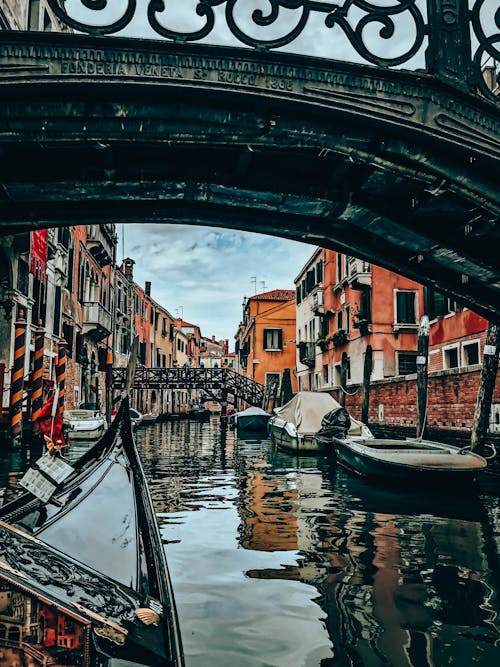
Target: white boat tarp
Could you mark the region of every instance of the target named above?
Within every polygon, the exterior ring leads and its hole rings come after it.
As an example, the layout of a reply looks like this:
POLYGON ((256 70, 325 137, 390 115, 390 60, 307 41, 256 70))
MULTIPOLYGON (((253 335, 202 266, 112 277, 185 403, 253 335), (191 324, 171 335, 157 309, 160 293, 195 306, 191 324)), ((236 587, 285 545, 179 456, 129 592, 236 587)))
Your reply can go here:
MULTIPOLYGON (((326 414, 341 406, 330 394, 321 392, 298 392, 288 403, 281 407, 273 409, 275 414, 286 421, 293 423, 300 434, 313 434, 321 429, 321 421, 326 414)), ((363 433, 368 436, 369 432, 366 426, 359 421, 350 416, 351 422, 350 435, 360 435, 363 433)))

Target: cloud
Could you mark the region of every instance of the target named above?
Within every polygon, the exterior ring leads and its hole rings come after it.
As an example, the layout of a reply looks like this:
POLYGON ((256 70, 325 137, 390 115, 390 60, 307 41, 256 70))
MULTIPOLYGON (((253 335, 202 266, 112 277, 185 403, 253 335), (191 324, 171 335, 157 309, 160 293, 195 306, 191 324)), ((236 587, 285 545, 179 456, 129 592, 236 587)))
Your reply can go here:
POLYGON ((273 289, 294 289, 293 280, 314 250, 313 246, 269 236, 214 228, 173 225, 140 224, 119 226, 118 255, 123 251, 135 261, 134 280, 143 287, 146 281, 152 282, 152 297, 173 315, 182 314, 185 320, 198 324, 205 336, 215 335, 217 339, 228 338, 232 341, 242 314, 242 303, 245 296, 273 289))

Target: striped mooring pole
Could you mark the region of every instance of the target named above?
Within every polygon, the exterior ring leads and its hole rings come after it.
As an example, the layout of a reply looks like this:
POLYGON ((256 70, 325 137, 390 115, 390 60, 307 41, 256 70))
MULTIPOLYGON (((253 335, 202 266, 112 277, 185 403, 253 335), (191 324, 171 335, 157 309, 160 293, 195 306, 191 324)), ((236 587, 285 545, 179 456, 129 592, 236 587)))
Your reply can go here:
POLYGON ((14 357, 11 377, 10 400, 10 404, 11 436, 13 440, 20 442, 22 437, 22 407, 23 397, 24 375, 26 328, 26 321, 24 318, 24 311, 21 309, 14 324, 15 328, 14 357))
POLYGON ((64 410, 65 394, 65 384, 66 362, 66 350, 67 344, 65 340, 60 340, 58 344, 58 354, 56 370, 56 382, 59 388, 58 412, 62 414, 64 410))
POLYGON ((34 354, 33 367, 32 390, 31 413, 31 417, 33 432, 38 432, 38 419, 43 403, 42 391, 43 377, 43 361, 44 349, 45 329, 41 326, 43 321, 39 320, 37 328, 34 331, 34 354))

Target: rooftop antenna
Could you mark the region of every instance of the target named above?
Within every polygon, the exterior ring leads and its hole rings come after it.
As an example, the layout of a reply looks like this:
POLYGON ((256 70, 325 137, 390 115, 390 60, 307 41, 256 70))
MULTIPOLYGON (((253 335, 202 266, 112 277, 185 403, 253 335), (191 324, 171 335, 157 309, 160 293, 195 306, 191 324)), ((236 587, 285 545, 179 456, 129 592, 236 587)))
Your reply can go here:
POLYGON ((183 319, 183 306, 181 305, 176 308, 176 313, 179 318, 180 316, 180 319, 183 319))
POLYGON ((252 281, 254 289, 253 293, 256 294, 256 290, 257 278, 256 276, 252 276, 251 279, 251 283, 252 281))
POLYGON ((265 280, 264 280, 260 281, 260 282, 262 286, 262 291, 265 292, 266 290, 266 284, 265 280))

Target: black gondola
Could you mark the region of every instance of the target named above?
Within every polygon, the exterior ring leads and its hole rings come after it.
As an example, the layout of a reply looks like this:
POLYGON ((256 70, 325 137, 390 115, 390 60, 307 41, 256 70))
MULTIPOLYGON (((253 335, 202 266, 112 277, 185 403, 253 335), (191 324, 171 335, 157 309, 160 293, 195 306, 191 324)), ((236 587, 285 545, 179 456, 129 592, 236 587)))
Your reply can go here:
MULTIPOLYGON (((163 547, 148 488, 132 435, 128 398, 125 397, 111 426, 101 439, 73 465, 66 479, 54 488, 47 502, 30 493, 25 493, 0 508, 0 617, 7 630, 0 635, 0 641, 14 654, 28 656, 34 664, 49 664, 54 657, 58 664, 77 664, 87 667, 126 665, 182 667, 184 663, 176 610, 163 547), (9 609, 20 608, 24 603, 25 611, 12 613, 12 624, 7 623, 9 609), (14 623, 27 616, 29 621, 16 629, 14 623)), ((57 470, 53 474, 41 465, 40 486, 57 478, 57 470)), ((48 459, 48 465, 67 466, 64 462, 48 459)))

